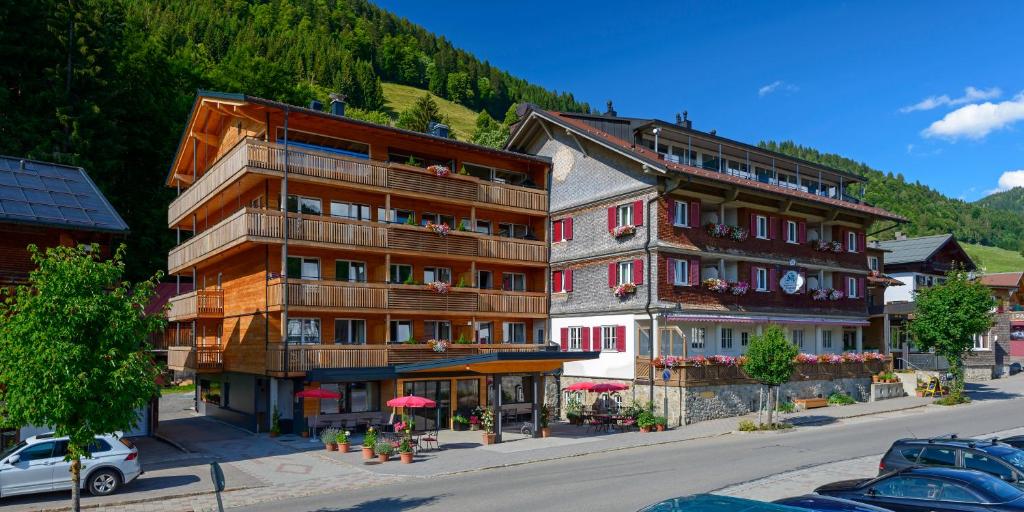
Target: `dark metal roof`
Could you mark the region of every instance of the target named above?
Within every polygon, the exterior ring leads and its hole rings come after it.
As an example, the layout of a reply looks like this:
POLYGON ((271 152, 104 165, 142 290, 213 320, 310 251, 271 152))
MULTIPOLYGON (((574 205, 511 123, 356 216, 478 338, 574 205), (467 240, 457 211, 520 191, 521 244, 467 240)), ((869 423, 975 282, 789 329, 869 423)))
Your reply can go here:
POLYGON ((944 234, 899 240, 888 240, 879 242, 879 247, 891 252, 884 259, 885 265, 908 263, 924 262, 952 239, 954 235, 944 234))
POLYGON ((0 155, 0 221, 118 233, 127 233, 129 227, 107 200, 82 168, 0 155))
POLYGON ((571 352, 549 351, 538 351, 534 352, 494 352, 483 354, 427 361, 395 366, 397 373, 417 372, 483 363, 500 362, 559 361, 567 362, 596 359, 600 356, 600 352, 571 352))

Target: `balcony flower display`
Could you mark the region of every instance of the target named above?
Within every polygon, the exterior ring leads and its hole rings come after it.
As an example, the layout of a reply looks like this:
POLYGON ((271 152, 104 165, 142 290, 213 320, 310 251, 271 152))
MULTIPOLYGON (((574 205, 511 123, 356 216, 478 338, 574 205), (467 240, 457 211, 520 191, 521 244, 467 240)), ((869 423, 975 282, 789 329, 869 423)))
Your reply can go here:
POLYGON ((818 362, 818 358, 816 355, 807 353, 799 353, 794 359, 795 362, 801 364, 810 364, 818 362))
POLYGON ((836 301, 845 298, 845 293, 839 290, 828 288, 819 288, 821 289, 812 290, 811 293, 812 299, 816 301, 836 301))
POLYGON ((729 291, 730 287, 729 283, 723 279, 715 278, 709 278, 702 281, 703 286, 707 289, 715 292, 722 293, 729 291))
POLYGON ((705 228, 708 234, 717 238, 725 238, 737 241, 743 241, 747 239, 749 234, 747 230, 740 227, 717 223, 710 223, 705 226, 705 228))
POLYGON ((429 230, 437 234, 442 237, 447 236, 450 231, 450 226, 446 223, 437 224, 430 222, 428 222, 425 227, 429 230))
POLYGON ((434 281, 427 284, 431 290, 438 294, 442 295, 446 295, 450 292, 452 287, 450 283, 442 281, 434 281))
POLYGON ((839 241, 832 241, 816 240, 811 242, 811 247, 820 252, 826 252, 841 253, 843 250, 842 243, 839 241))
POLYGON ((616 238, 620 237, 634 234, 636 231, 636 226, 630 225, 626 225, 622 226, 616 226, 611 230, 611 234, 616 238))
POLYGON ((448 177, 451 173, 450 169, 446 166, 440 165, 432 165, 427 167, 427 171, 432 173, 436 176, 441 177, 448 177))
POLYGON ((750 288, 749 283, 745 282, 733 282, 729 284, 729 292, 734 295, 739 296, 747 294, 750 288))
POLYGON ((635 292, 636 290, 636 285, 633 283, 627 283, 629 282, 618 285, 614 289, 614 295, 619 298, 623 298, 635 292))
POLYGON ((442 353, 447 351, 450 346, 450 342, 448 340, 438 339, 431 339, 426 342, 431 348, 435 352, 442 353))
POLYGON ((666 356, 659 356, 652 360, 652 364, 657 368, 667 368, 672 369, 681 366, 685 361, 683 358, 670 355, 666 356))

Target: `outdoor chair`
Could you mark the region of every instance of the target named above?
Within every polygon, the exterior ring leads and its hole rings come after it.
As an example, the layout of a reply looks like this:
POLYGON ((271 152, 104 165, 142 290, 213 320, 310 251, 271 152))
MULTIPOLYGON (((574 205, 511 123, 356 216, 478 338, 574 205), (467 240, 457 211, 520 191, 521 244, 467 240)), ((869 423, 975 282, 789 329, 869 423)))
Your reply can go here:
POLYGON ((435 426, 434 430, 429 430, 419 437, 418 440, 417 446, 425 449, 428 451, 437 449, 439 451, 438 434, 438 430, 435 426), (434 448, 430 448, 432 444, 434 448))

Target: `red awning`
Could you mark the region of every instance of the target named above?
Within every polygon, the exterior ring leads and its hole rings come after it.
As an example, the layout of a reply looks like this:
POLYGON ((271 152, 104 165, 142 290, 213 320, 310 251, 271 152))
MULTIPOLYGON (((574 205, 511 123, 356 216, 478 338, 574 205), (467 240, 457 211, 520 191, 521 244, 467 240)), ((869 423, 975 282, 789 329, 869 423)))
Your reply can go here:
POLYGON ((684 314, 678 315, 670 314, 663 317, 668 321, 686 322, 731 323, 747 324, 764 323, 789 324, 808 324, 850 326, 867 326, 871 323, 865 319, 806 317, 746 316, 738 316, 707 314, 684 314))

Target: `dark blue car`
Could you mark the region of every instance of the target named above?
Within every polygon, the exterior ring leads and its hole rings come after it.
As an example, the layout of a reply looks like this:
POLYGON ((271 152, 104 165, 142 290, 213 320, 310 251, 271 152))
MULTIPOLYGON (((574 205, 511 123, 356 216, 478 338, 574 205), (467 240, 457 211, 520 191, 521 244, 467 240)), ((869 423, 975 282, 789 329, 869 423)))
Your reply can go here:
POLYGON ((644 507, 637 512, 808 512, 804 509, 732 497, 707 494, 696 495, 674 498, 644 507))
POLYGON ((817 488, 815 493, 848 499, 898 512, 1024 512, 1024 491, 1017 487, 987 473, 972 470, 932 467, 911 467, 873 479, 861 479, 836 482, 817 488))
POLYGON ((806 495, 787 498, 774 501, 774 503, 790 506, 817 512, 891 512, 890 510, 845 499, 815 494, 806 495))

